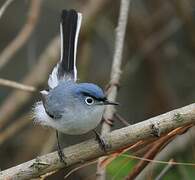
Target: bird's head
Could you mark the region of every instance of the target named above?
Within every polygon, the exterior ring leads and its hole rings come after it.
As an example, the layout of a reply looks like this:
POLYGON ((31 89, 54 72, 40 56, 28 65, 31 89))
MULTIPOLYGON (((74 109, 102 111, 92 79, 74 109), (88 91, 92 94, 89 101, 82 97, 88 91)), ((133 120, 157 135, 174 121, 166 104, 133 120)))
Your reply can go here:
POLYGON ((87 106, 92 106, 90 107, 96 106, 113 105, 118 105, 118 103, 109 101, 106 97, 106 96, 102 89, 98 86, 94 84, 90 83, 79 83, 81 84, 77 84, 77 87, 76 85, 74 93, 75 91, 76 97, 77 95, 82 102, 83 100, 83 104, 85 104, 87 106))

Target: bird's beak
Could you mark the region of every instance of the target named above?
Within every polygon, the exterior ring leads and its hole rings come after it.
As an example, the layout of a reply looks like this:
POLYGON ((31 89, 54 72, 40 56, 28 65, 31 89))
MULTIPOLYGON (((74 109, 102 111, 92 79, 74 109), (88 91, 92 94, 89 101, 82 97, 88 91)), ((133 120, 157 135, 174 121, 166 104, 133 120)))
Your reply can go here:
POLYGON ((106 100, 102 103, 105 105, 119 105, 119 103, 110 101, 108 100, 106 100))

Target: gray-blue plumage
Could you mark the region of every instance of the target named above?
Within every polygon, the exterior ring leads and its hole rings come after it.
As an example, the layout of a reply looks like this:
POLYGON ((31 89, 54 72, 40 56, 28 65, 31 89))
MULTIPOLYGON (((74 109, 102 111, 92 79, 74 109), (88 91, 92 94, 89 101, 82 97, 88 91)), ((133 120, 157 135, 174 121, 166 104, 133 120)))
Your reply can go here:
POLYGON ((75 83, 74 81, 68 80, 70 81, 61 81, 58 86, 51 90, 50 91, 47 96, 45 96, 44 102, 44 106, 48 114, 55 119, 57 119, 61 118, 62 114, 65 113, 66 109, 71 106, 75 109, 75 104, 79 104, 81 105, 88 106, 85 101, 85 98, 89 96, 94 98, 95 100, 102 101, 106 100, 105 94, 104 93, 101 88, 96 85, 92 83, 75 83))
POLYGON ((101 100, 105 100, 106 98, 106 97, 102 89, 98 86, 92 83, 79 83, 78 85, 77 83, 73 91, 78 94, 83 94, 87 95, 87 94, 92 97, 93 97, 98 100, 98 99, 101 100))
POLYGON ((45 90, 40 92, 42 96, 42 100, 35 105, 34 112, 36 122, 53 128, 57 130, 66 134, 83 134, 94 129, 100 123, 103 113, 105 106, 109 104, 115 105, 116 103, 108 102, 103 91, 100 87, 94 84, 90 83, 76 83, 77 78, 76 59, 76 52, 79 32, 81 24, 82 15, 74 10, 63 10, 61 17, 60 29, 61 35, 61 56, 60 60, 53 70, 48 79, 49 91, 45 90))
POLYGON ((103 113, 105 107, 104 104, 106 101, 105 95, 101 88, 94 84, 90 83, 77 83, 71 80, 67 81, 60 81, 58 85, 47 93, 42 95, 42 103, 36 104, 35 110, 37 117, 37 121, 42 124, 53 128, 57 130, 66 134, 74 135, 79 134, 83 134, 89 131, 94 129, 100 123, 103 113))

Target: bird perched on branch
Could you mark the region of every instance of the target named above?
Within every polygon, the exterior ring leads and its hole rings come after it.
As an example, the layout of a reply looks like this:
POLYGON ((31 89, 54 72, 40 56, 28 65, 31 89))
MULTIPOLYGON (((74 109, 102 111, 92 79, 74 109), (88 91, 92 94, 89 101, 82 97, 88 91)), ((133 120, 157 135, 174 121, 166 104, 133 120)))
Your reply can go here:
MULTIPOLYGON (((77 83, 76 54, 78 38, 81 25, 82 15, 74 10, 63 10, 61 16, 60 30, 61 36, 61 56, 60 60, 54 68, 52 72, 49 77, 48 82, 49 90, 40 91, 42 101, 36 103, 34 110, 35 121, 43 125, 51 127, 56 129, 57 138, 58 142, 58 151, 61 161, 64 156, 61 150, 58 138, 58 131, 66 134, 73 135, 78 135, 86 133, 95 129, 100 122, 101 121, 105 105, 117 105, 117 103, 108 101, 103 91, 100 87, 95 84, 91 83, 77 83)), ((102 146, 104 145, 101 137, 95 131, 97 138, 102 146)))

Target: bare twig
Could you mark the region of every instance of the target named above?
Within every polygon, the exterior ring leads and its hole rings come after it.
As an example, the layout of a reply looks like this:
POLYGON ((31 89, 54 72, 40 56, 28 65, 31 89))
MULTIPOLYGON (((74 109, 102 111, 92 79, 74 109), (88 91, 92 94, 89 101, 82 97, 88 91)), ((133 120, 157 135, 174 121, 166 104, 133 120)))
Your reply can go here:
POLYGON ((172 161, 173 163, 174 161, 175 160, 171 159, 169 160, 169 164, 167 164, 157 177, 156 176, 155 180, 161 180, 165 174, 169 171, 171 167, 173 167, 172 161))
POLYGON ((126 154, 123 154, 120 156, 124 157, 128 157, 132 159, 134 159, 146 161, 150 162, 154 164, 154 163, 157 164, 170 164, 174 165, 189 166, 195 166, 195 163, 191 162, 175 162, 177 161, 170 162, 158 160, 152 159, 143 158, 138 156, 126 154))
POLYGON ((0 78, 0 86, 5 86, 21 90, 23 91, 34 92, 36 91, 36 88, 32 86, 26 85, 13 81, 12 81, 5 79, 0 78))
POLYGON ((47 173, 41 176, 40 179, 41 180, 45 180, 46 179, 50 176, 56 173, 56 171, 52 171, 52 172, 47 173))
POLYGON ((14 0, 6 0, 0 9, 0 18, 1 18, 8 7, 14 0))
MULTIPOLYGON (((116 30, 115 49, 114 53, 110 79, 108 91, 106 92, 108 92, 107 96, 109 100, 114 101, 115 101, 117 94, 118 88, 121 72, 122 55, 124 43, 125 34, 128 16, 129 6, 131 1, 129 0, 121 0, 120 10, 119 14, 118 25, 116 30)), ((105 179, 105 169, 100 166, 101 162, 102 160, 103 162, 103 158, 100 158, 97 165, 97 178, 98 180, 102 180, 105 179)), ((115 112, 115 108, 112 106, 108 106, 110 107, 107 107, 103 116, 105 120, 113 119, 112 118, 115 112)), ((101 134, 103 135, 109 132, 110 132, 110 125, 103 121, 101 134)))
POLYGON ((79 166, 75 168, 74 168, 66 174, 64 178, 66 179, 67 178, 73 173, 79 170, 80 169, 95 163, 98 161, 96 160, 92 160, 94 161, 90 161, 84 164, 82 164, 79 166))
POLYGON ((129 126, 130 125, 128 121, 127 123, 127 120, 123 118, 120 114, 116 113, 114 115, 117 120, 118 120, 126 126, 129 126))
POLYGON ((31 3, 29 12, 27 22, 22 29, 18 35, 3 51, 0 55, 0 69, 4 67, 13 56, 25 43, 29 38, 33 31, 37 23, 39 15, 40 9, 41 4, 42 0, 31 0, 31 3))
MULTIPOLYGON (((117 150, 128 146, 141 140, 147 139, 153 137, 154 139, 154 134, 157 130, 164 134, 176 128, 189 125, 190 124, 195 123, 195 104, 191 104, 182 108, 177 109, 139 123, 107 133, 103 137, 108 144, 107 150, 107 154, 112 153, 117 150), (157 125, 154 131, 154 125, 157 125)), ((0 172, 0 179, 27 179, 35 177, 39 177, 41 175, 64 167, 64 163, 60 162, 56 151, 55 152, 45 155, 11 168, 0 172)), ((64 149, 63 152, 66 156, 65 162, 67 163, 66 167, 68 167, 76 164, 83 163, 93 160, 105 154, 99 147, 98 142, 94 139, 93 139, 74 145, 64 149)))

